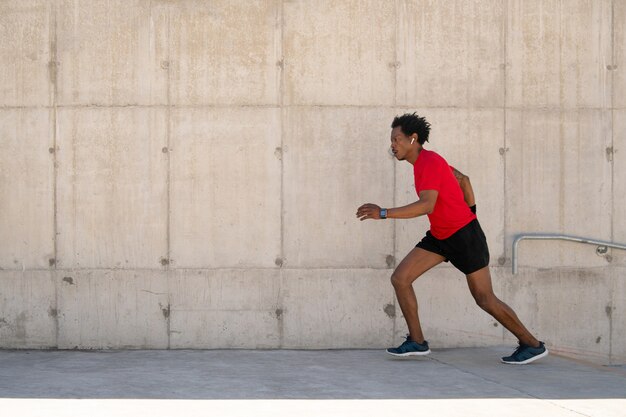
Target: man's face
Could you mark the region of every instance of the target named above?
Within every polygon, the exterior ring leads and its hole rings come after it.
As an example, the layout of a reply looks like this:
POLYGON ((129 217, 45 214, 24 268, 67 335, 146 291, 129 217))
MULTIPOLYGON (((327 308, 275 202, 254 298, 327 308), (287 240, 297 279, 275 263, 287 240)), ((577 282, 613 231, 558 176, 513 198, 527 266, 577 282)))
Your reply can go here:
POLYGON ((402 132, 401 128, 399 126, 392 129, 391 134, 391 149, 395 157, 399 160, 405 160, 408 153, 411 148, 411 138, 407 136, 402 132))

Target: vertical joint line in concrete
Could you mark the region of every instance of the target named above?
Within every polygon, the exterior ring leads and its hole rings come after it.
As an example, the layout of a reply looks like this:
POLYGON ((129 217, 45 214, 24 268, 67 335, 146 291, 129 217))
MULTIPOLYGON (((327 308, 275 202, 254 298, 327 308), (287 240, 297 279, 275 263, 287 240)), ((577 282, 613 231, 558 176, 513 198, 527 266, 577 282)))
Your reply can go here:
MULTIPOLYGON (((50 123, 52 127, 52 145, 53 151, 52 155, 53 161, 53 250, 53 256, 54 262, 52 266, 56 270, 58 261, 58 245, 57 241, 58 223, 57 212, 58 204, 57 175, 58 177, 57 162, 57 94, 58 67, 57 58, 57 51, 56 2, 52 2, 50 13, 50 30, 49 34, 50 38, 50 61, 48 67, 51 72, 50 76, 52 92, 52 115, 50 123)), ((58 319, 57 321, 57 329, 58 327, 58 319)))
POLYGON ((171 132, 171 113, 172 109, 171 102, 171 70, 172 66, 171 59, 171 9, 166 7, 167 17, 167 49, 166 47, 167 55, 166 59, 168 63, 167 70, 167 95, 166 118, 166 131, 167 163, 167 177, 166 225, 166 238, 167 262, 165 266, 166 270, 166 277, 168 288, 167 298, 169 314, 166 319, 167 337, 167 349, 171 349, 171 305, 169 284, 171 272, 171 205, 171 146, 170 142, 171 132))
MULTIPOLYGON (((615 162, 614 155, 610 162, 611 176, 611 229, 610 233, 612 242, 614 240, 615 218, 615 187, 614 189, 615 178, 614 174, 615 162)), ((611 93, 611 103, 610 107, 611 113, 611 148, 615 153, 614 130, 614 123, 615 119, 614 114, 615 110, 614 105, 614 95, 615 91, 614 78, 615 71, 610 71, 611 93)), ((614 67, 616 59, 615 52, 615 24, 614 13, 615 1, 611 1, 611 65, 614 67)), ((610 364, 613 359, 612 351, 614 330, 612 320, 612 315, 609 315, 609 350, 608 355, 610 364)), ((615 291, 613 291, 610 306, 613 307, 615 295, 615 291)), ((616 278, 615 274, 611 274, 613 281, 612 285, 614 286, 616 278)))
POLYGON ((281 266, 279 268, 278 308, 281 310, 281 315, 277 318, 278 322, 278 331, 279 335, 278 346, 281 350, 284 346, 284 319, 283 296, 282 287, 284 283, 284 275, 282 266, 285 265, 284 240, 284 166, 285 151, 284 149, 285 121, 284 98, 284 87, 285 69, 286 65, 284 53, 284 28, 285 24, 284 1, 281 0, 277 18, 279 26, 279 58, 282 65, 278 66, 279 75, 278 92, 278 100, 280 115, 280 178, 280 253, 281 266))
MULTIPOLYGON (((52 2, 50 13, 50 56, 49 71, 54 71, 50 78, 52 82, 52 119, 50 123, 52 127, 53 155, 52 153, 53 163, 53 247, 54 269, 57 270, 58 258, 58 245, 57 241, 58 231, 58 221, 57 217, 58 199, 57 178, 58 174, 57 163, 57 84, 58 77, 57 48, 57 22, 56 18, 57 10, 57 2, 52 2)), ((54 273, 50 272, 54 285, 54 306, 56 313, 54 318, 55 328, 55 348, 59 348, 59 330, 58 289, 56 283, 56 277, 54 273)))
MULTIPOLYGON (((395 35, 394 61, 396 65, 394 65, 394 110, 396 109, 397 103, 397 83, 398 73, 397 69, 398 55, 398 39, 399 21, 398 23, 399 15, 398 9, 399 7, 399 0, 396 0, 394 9, 396 26, 395 35)), ((396 177, 397 173, 395 161, 391 157, 393 172, 393 184, 392 182, 393 189, 392 202, 394 208, 397 204, 397 195, 396 185, 397 179, 396 177)), ((396 263, 396 225, 394 221, 393 225, 392 242, 392 248, 394 259, 394 267, 396 263)))
POLYGON ((283 266, 285 261, 284 246, 284 176, 284 163, 285 153, 284 144, 285 126, 284 89, 285 68, 286 64, 284 54, 284 26, 285 24, 284 1, 281 0, 277 18, 279 26, 279 58, 282 65, 278 65, 279 77, 279 82, 278 86, 279 92, 278 97, 278 101, 280 113, 280 164, 280 256, 283 266))
MULTIPOLYGON (((166 232, 167 258, 166 269, 168 269, 171 262, 171 188, 171 148, 170 144, 171 128, 171 70, 171 62, 167 70, 167 93, 166 120, 167 124, 166 129, 167 165, 167 199, 166 203, 167 217, 166 222, 167 228, 166 232)), ((169 63, 171 56, 171 11, 168 7, 167 12, 167 60, 169 63)))
POLYGON ((51 272, 52 277, 52 281, 54 285, 54 298, 55 302, 54 307, 56 314, 54 315, 55 329, 55 348, 59 350, 59 313, 60 315, 58 304, 58 288, 57 284, 56 275, 51 272))
POLYGON ((507 114, 507 101, 508 51, 507 45, 508 43, 508 16, 509 10, 508 5, 508 1, 504 2, 503 23, 503 96, 503 150, 503 195, 504 199, 503 210, 503 230, 504 234, 503 245, 503 252, 506 263, 507 246, 507 210, 509 202, 507 196, 507 114))
POLYGON ((394 60, 392 69, 394 78, 394 90, 393 103, 394 107, 397 106, 398 101, 397 98, 397 90, 398 68, 398 42, 399 38, 398 33, 400 24, 399 19, 399 10, 398 12, 399 4, 399 0, 396 0, 394 4, 394 13, 395 29, 394 33, 395 37, 394 42, 394 60))
MULTIPOLYGON (((611 114, 611 145, 613 156, 610 161, 611 167, 611 241, 615 241, 615 236, 614 232, 615 224, 615 215, 614 178, 615 158, 614 123, 615 119, 614 114, 615 110, 614 103, 615 89, 614 78, 615 71, 609 71, 611 90, 611 102, 610 106, 611 114)), ((614 16, 615 0, 611 2, 611 61, 612 68, 615 68, 616 57, 615 50, 615 21, 614 16)))
MULTIPOLYGON (((397 108, 398 102, 397 98, 398 60, 399 29, 400 25, 399 19, 400 13, 399 14, 400 0, 396 0, 394 4, 394 19, 396 23, 394 45, 394 65, 393 69, 394 73, 394 96, 393 102, 395 111, 397 108)), ((397 171, 395 162, 392 157, 391 161, 392 171, 393 169, 392 184, 393 191, 392 198, 392 203, 393 207, 397 207, 397 171)), ((397 223, 393 220, 392 235, 392 254, 394 258, 394 268, 397 263, 397 223)), ((397 325, 397 315, 394 316, 392 322, 392 331, 390 344, 392 344, 395 337, 397 325)), ((395 311, 398 309, 397 301, 393 290, 391 290, 391 294, 395 311)))
POLYGON ((559 111, 562 112, 563 111, 565 98, 564 96, 565 92, 563 76, 563 68, 562 64, 563 56, 563 39, 564 35, 563 8, 563 1, 559 0, 559 11, 558 15, 559 25, 559 111))
MULTIPOLYGON (((558 223, 560 232, 563 233, 565 226, 565 215, 564 211, 565 197, 565 174, 564 170, 565 148, 565 141, 564 122, 565 124, 564 110, 565 92, 563 76, 563 43, 564 33, 563 0, 559 0, 559 11, 558 15, 559 25, 559 109, 559 216, 558 223)), ((563 258, 563 251, 559 250, 559 261, 562 262, 563 258)))

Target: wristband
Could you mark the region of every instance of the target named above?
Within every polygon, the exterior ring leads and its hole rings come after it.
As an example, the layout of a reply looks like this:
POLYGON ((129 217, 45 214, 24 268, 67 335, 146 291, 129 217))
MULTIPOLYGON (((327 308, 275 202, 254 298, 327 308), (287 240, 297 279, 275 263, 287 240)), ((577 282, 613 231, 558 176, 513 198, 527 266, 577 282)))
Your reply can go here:
POLYGON ((386 219, 387 217, 387 210, 388 209, 384 208, 380 210, 380 218, 382 219, 386 219))

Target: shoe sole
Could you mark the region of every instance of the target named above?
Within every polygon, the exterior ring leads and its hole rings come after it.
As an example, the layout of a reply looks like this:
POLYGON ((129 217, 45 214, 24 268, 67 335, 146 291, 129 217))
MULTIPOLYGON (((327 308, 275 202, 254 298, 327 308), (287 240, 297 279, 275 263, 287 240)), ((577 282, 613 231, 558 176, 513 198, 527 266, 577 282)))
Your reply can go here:
POLYGON ((426 355, 431 353, 430 349, 426 351, 423 351, 409 352, 398 354, 400 353, 394 353, 387 351, 385 352, 388 354, 394 356, 400 357, 417 356, 421 356, 426 355))
POLYGON ((532 357, 524 361, 518 362, 512 362, 506 361, 503 359, 501 359, 501 362, 505 364, 514 365, 524 365, 530 363, 534 361, 542 358, 546 356, 548 356, 548 350, 547 348, 544 352, 538 355, 532 357))

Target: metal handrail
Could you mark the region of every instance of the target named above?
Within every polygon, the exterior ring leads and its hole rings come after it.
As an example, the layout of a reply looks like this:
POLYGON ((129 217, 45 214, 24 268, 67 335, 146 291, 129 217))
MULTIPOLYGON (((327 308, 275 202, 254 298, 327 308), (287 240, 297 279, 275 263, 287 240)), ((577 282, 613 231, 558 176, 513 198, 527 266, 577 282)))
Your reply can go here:
POLYGON ((607 252, 608 247, 626 250, 626 244, 619 244, 619 243, 603 241, 581 237, 556 234, 522 234, 516 236, 513 243, 512 260, 512 273, 516 275, 518 270, 517 265, 517 259, 518 245, 521 240, 560 240, 571 241, 595 245, 599 246, 595 251, 600 254, 607 252))

